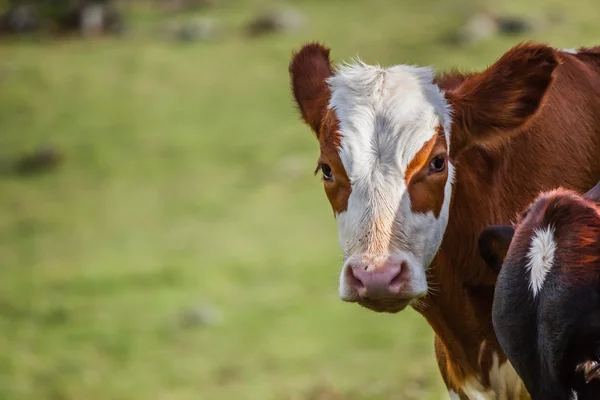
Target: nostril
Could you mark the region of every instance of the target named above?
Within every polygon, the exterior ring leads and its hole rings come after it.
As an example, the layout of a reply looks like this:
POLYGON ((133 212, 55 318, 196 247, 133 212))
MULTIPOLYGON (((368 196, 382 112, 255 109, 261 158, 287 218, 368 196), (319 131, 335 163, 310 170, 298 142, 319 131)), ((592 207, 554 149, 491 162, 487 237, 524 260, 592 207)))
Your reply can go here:
POLYGON ((391 279, 389 283, 389 287, 391 291, 399 291, 401 284, 402 286, 402 282, 404 279, 405 271, 407 270, 407 266, 406 262, 402 262, 401 266, 400 267, 394 274, 391 279))
POLYGON ((354 270, 352 267, 348 267, 346 271, 346 278, 349 284, 353 287, 358 290, 360 289, 364 289, 364 283, 354 274, 354 270))
POLYGON ((401 284, 402 276, 402 271, 399 271, 392 279, 390 282, 390 286, 393 287, 398 286, 401 284))

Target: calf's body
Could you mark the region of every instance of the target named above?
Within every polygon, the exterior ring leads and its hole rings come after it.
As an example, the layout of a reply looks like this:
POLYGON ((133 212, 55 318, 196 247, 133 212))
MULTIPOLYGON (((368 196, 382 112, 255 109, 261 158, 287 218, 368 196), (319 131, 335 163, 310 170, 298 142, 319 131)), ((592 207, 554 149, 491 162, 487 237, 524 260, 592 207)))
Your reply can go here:
POLYGON ((525 384, 533 400, 587 400, 600 399, 600 209, 597 202, 600 198, 600 183, 584 196, 568 190, 560 189, 541 194, 519 217, 514 226, 491 226, 480 235, 479 246, 482 257, 499 274, 494 297, 492 318, 495 331, 503 350, 525 384))
POLYGON ((477 242, 480 232, 491 224, 509 224, 512 217, 542 191, 558 186, 583 191, 595 184, 600 174, 600 55, 596 47, 567 53, 541 44, 522 44, 511 49, 484 71, 465 74, 453 72, 437 76, 431 69, 401 65, 385 68, 359 62, 334 68, 329 59, 329 49, 312 42, 293 55, 289 68, 293 94, 304 122, 311 127, 319 143, 320 151, 317 166, 338 225, 338 238, 344 257, 339 286, 340 298, 380 312, 398 312, 410 305, 423 315, 436 333, 435 346, 439 367, 452 399, 525 399, 529 396, 501 349, 492 326, 491 311, 496 277, 477 254, 477 242))

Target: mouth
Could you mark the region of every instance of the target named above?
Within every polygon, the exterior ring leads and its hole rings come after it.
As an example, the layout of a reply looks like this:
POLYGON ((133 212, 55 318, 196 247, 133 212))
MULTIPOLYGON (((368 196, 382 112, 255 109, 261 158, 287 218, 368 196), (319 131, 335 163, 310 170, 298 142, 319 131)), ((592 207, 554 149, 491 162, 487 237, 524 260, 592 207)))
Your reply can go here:
POLYGON ((375 312, 384 313, 390 313, 392 314, 397 313, 405 309, 412 301, 412 299, 383 298, 379 299, 362 299, 356 302, 363 307, 375 312))

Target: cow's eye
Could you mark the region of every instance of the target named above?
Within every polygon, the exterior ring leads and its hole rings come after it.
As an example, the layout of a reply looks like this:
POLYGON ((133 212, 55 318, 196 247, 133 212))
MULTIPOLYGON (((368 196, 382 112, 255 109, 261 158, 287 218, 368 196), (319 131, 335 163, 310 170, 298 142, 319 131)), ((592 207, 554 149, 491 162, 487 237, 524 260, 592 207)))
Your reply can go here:
POLYGON ((444 171, 446 164, 446 157, 442 155, 441 155, 432 159, 429 165, 429 169, 431 173, 438 173, 444 171))
POLYGON ((326 181, 331 181, 332 179, 333 178, 331 169, 329 165, 327 164, 322 164, 321 167, 323 178, 326 181))

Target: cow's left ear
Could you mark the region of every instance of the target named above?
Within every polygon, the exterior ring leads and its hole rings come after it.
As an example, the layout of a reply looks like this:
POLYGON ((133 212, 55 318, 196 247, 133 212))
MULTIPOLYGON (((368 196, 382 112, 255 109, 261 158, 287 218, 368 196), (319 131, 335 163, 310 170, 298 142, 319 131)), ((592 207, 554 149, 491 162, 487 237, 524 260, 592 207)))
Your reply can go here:
POLYGON ((501 269, 509 247, 514 234, 514 228, 510 226, 493 225, 488 227, 480 234, 478 242, 478 249, 480 255, 486 263, 494 272, 499 273, 501 269))
POLYGON ((590 201, 596 202, 600 202, 600 182, 596 184, 596 185, 583 195, 583 197, 590 201))
POLYGON ((544 45, 523 43, 511 49, 492 65, 482 72, 469 77, 455 89, 445 93, 453 109, 454 121, 450 150, 454 156, 471 146, 497 143, 508 138, 525 125, 536 113, 544 101, 546 93, 553 80, 553 73, 558 63, 554 49, 544 45))

